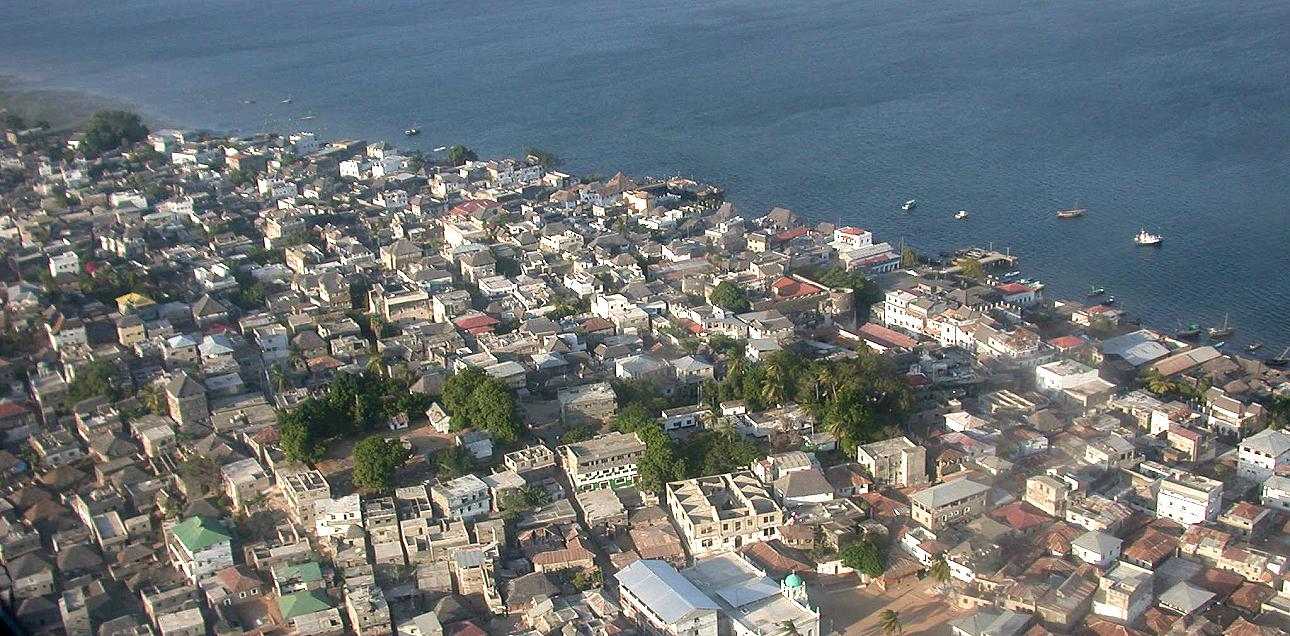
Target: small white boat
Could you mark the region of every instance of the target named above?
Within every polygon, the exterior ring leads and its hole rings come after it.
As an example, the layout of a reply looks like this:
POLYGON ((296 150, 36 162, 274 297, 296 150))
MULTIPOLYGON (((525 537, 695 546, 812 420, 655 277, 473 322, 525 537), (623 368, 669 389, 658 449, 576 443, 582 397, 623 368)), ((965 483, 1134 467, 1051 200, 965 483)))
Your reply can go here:
POLYGON ((284 104, 290 104, 294 101, 292 97, 289 97, 284 99, 279 103, 284 104))
POLYGON ((441 146, 433 149, 433 152, 442 152, 448 149, 448 147, 446 146, 441 146))
POLYGON ((404 131, 405 136, 414 136, 420 133, 419 129, 415 128, 409 128, 404 131))
POLYGON ((306 115, 298 118, 299 121, 311 121, 315 119, 315 115, 306 115))
POLYGON ((955 214, 954 218, 959 220, 968 218, 969 212, 965 210, 961 210, 955 214))
POLYGON ((901 212, 908 212, 914 208, 916 204, 916 200, 911 199, 904 203, 901 208, 901 212))
POLYGON ((1163 240, 1163 236, 1150 233, 1143 229, 1134 237, 1134 243, 1139 245, 1152 246, 1160 245, 1163 240))

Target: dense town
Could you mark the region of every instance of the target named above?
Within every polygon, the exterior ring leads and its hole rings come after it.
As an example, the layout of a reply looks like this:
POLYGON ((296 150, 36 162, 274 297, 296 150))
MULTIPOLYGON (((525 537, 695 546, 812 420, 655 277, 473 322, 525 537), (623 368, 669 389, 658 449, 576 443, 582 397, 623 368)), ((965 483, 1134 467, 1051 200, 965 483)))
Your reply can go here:
POLYGON ((149 131, 130 113, 102 112, 79 131, 53 131, 7 116, 0 150, 3 334, 0 340, 0 574, 5 626, 16 633, 113 636, 300 635, 496 636, 928 634, 966 636, 1290 635, 1290 381, 1281 358, 1247 360, 1197 335, 1156 332, 1113 305, 1045 298, 1042 285, 1018 278, 1016 256, 971 248, 933 258, 854 227, 808 223, 784 207, 742 215, 717 187, 689 180, 567 174, 552 153, 483 161, 462 145, 425 154, 377 141, 325 141, 308 132, 231 137, 185 130, 149 131))

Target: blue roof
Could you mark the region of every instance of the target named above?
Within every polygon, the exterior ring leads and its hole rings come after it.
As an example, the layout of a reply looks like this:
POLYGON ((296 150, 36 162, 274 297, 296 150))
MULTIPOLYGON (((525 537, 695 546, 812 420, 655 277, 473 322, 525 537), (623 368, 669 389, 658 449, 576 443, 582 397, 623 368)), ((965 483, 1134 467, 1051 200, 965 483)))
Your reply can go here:
POLYGON ((660 560, 638 560, 614 575, 621 585, 667 623, 673 624, 698 610, 717 610, 719 606, 670 565, 660 560))

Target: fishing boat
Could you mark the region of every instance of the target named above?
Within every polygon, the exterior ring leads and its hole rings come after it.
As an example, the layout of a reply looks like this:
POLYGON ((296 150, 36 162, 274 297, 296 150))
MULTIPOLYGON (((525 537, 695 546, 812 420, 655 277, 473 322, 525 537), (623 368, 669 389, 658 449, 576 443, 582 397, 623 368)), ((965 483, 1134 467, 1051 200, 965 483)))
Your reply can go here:
POLYGON ((1229 336, 1234 333, 1235 329, 1228 324, 1228 315, 1225 314, 1224 322, 1222 327, 1213 327, 1208 330, 1208 334, 1211 339, 1223 338, 1229 336))
POLYGON ((1020 271, 1015 270, 1006 273, 1002 276, 1005 278, 1014 278, 1020 275, 1020 271))
POLYGON ((405 136, 414 136, 420 133, 419 129, 415 128, 409 128, 404 131, 405 136))
POLYGON ((1061 219, 1068 219, 1080 217, 1086 212, 1086 208, 1075 207, 1070 209, 1058 211, 1056 214, 1056 218, 1061 219))
POLYGON ((1100 296, 1104 294, 1106 290, 1100 287, 1092 287, 1086 296, 1090 298, 1100 296))
POLYGON ((1276 367, 1283 367, 1290 363, 1290 347, 1287 347, 1280 355, 1268 359, 1264 362, 1269 366, 1276 367))
POLYGON ((1246 345, 1246 350, 1249 352, 1255 352, 1263 347, 1263 343, 1253 342, 1255 343, 1250 343, 1246 345))
POLYGON ((1201 333, 1201 326, 1196 323, 1190 323, 1185 327, 1181 327, 1175 332, 1175 336, 1181 339, 1193 339, 1198 337, 1201 333))
POLYGON ((251 99, 246 99, 241 102, 245 105, 250 105, 255 104, 255 101, 251 99))
POLYGON ((953 218, 961 220, 965 219, 969 216, 969 212, 965 210, 961 210, 955 214, 953 218))
POLYGON ((904 203, 901 207, 901 212, 908 212, 914 208, 916 204, 916 200, 911 199, 904 203))
POLYGON ((1164 238, 1160 235, 1152 234, 1143 229, 1134 237, 1134 242, 1139 245, 1150 246, 1157 246, 1161 244, 1164 238))

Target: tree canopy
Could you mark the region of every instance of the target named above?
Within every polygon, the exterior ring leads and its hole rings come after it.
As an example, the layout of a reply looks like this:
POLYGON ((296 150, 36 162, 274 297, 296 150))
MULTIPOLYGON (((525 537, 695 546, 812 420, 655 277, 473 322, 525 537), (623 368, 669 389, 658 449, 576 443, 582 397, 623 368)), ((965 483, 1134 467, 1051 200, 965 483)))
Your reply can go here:
POLYGON ((423 412, 428 406, 428 396, 410 392, 405 384, 397 380, 369 373, 359 375, 341 373, 335 379, 325 395, 306 399, 289 411, 281 410, 277 412, 281 447, 289 460, 313 463, 323 458, 326 448, 324 442, 328 439, 370 430, 384 423, 386 419, 398 413, 411 415, 423 412))
POLYGON ((87 122, 80 148, 87 156, 94 157, 140 141, 146 138, 149 132, 137 114, 125 111, 113 110, 102 110, 94 113, 87 122))
POLYGON ((513 396, 502 382, 476 367, 468 367, 449 377, 445 383, 442 396, 444 406, 451 416, 451 426, 455 431, 473 427, 491 432, 495 440, 505 444, 517 442, 522 431, 517 405, 513 396))
POLYGON ((389 491, 393 485, 393 476, 398 469, 404 465, 410 455, 399 440, 387 439, 374 435, 361 440, 354 448, 353 455, 354 460, 353 477, 355 485, 379 491, 389 491))
POLYGON ((870 535, 867 535, 861 539, 844 545, 838 552, 838 556, 844 565, 854 569, 869 577, 881 576, 887 566, 887 558, 883 547, 878 540, 870 535))
POLYGON ((731 310, 737 313, 743 313, 748 312, 751 308, 749 301, 746 299, 742 291, 735 285, 728 281, 723 281, 715 287, 710 296, 710 302, 715 305, 731 310))
POLYGON ((454 145, 447 150, 447 160, 450 165, 455 166, 459 166, 463 165, 468 161, 474 161, 478 160, 478 155, 471 149, 463 145, 454 145))

